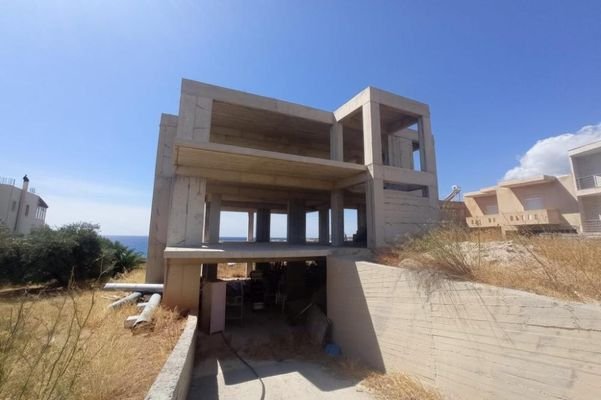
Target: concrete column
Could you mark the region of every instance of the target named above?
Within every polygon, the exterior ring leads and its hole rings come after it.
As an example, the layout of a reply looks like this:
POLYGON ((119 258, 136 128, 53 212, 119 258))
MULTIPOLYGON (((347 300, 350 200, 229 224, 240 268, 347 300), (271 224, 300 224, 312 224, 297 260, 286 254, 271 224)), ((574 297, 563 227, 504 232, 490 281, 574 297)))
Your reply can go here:
POLYGON ((172 185, 175 172, 172 160, 173 147, 177 126, 177 117, 163 114, 161 118, 155 168, 155 177, 149 231, 148 252, 145 282, 150 283, 162 283, 164 280, 164 261, 163 254, 167 241, 167 232, 168 228, 170 203, 172 192, 172 185))
POLYGON ((208 224, 208 237, 206 241, 211 244, 215 244, 219 242, 220 221, 221 205, 221 195, 212 195, 211 196, 208 214, 209 215, 208 224))
POLYGON ((420 151, 420 163, 422 171, 436 173, 436 165, 435 156, 434 141, 431 129, 430 118, 427 116, 423 116, 418 119, 418 131, 420 151))
POLYGON ((385 224, 384 215, 382 211, 382 207, 384 203, 384 196, 383 179, 371 179, 367 181, 366 202, 366 214, 367 236, 367 244, 369 248, 374 249, 385 245, 385 224))
POLYGON ((304 297, 305 291, 305 281, 306 263, 303 261, 288 261, 286 271, 286 287, 288 299, 290 301, 296 300, 300 298, 304 297))
POLYGON ((209 282, 213 282, 217 280, 218 264, 202 264, 202 280, 209 282))
POLYGON ((329 208, 320 208, 319 211, 319 244, 325 245, 329 244, 329 208))
POLYGON ((175 260, 171 260, 165 268, 165 281, 163 297, 163 304, 169 308, 173 308, 177 306, 179 311, 184 312, 188 311, 192 313, 196 313, 199 305, 201 269, 199 265, 180 264, 175 262, 175 260))
POLYGON ((256 242, 270 242, 270 209, 257 209, 256 234, 256 242))
POLYGON ((248 222, 247 237, 247 241, 250 242, 254 241, 254 212, 250 211, 252 212, 248 212, 248 222))
POLYGON ((205 197, 206 193, 206 180, 198 177, 176 176, 174 180, 168 226, 167 239, 167 245, 172 246, 199 246, 203 243, 205 197))
POLYGON ((357 207, 357 220, 358 232, 366 232, 367 227, 366 212, 366 207, 365 205, 361 205, 357 207))
POLYGON ((382 145, 381 130, 380 111, 379 104, 371 101, 362 106, 363 128, 364 150, 364 164, 369 165, 373 164, 382 165, 382 145))
POLYGON ((400 168, 413 169, 413 145, 411 140, 389 134, 388 139, 389 165, 400 168))
POLYGON ((287 242, 291 244, 306 244, 306 215, 303 200, 294 199, 288 201, 288 211, 287 234, 287 242))
POLYGON ((342 190, 335 190, 331 192, 331 226, 332 246, 342 246, 344 243, 344 199, 342 190))
POLYGON ((213 100, 208 98, 204 98, 182 93, 180 99, 180 104, 177 131, 177 138, 186 139, 201 143, 205 143, 209 141, 210 137, 212 106, 213 100))
POLYGON ((343 149, 343 125, 340 123, 336 123, 330 127, 330 158, 333 160, 342 161, 344 160, 343 149))

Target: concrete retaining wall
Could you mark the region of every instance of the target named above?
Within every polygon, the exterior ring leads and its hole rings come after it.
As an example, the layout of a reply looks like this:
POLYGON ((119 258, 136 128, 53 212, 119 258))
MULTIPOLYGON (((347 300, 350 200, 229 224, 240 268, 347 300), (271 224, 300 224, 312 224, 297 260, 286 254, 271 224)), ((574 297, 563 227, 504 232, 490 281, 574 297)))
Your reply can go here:
POLYGON ((601 306, 565 302, 524 292, 485 285, 428 278, 423 273, 339 257, 328 257, 328 316, 333 322, 333 338, 347 356, 363 360, 382 370, 408 373, 437 388, 449 399, 598 399, 601 395, 601 306))
POLYGON ((176 345, 146 396, 145 400, 185 400, 187 397, 194 361, 197 333, 197 316, 189 315, 185 327, 176 345))

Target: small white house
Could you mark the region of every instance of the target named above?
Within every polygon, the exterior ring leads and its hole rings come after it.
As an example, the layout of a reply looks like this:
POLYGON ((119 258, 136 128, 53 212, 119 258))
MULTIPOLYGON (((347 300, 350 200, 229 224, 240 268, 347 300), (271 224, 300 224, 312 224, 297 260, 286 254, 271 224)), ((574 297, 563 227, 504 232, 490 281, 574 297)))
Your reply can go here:
POLYGON ((48 206, 44 200, 32 190, 29 189, 29 179, 26 174, 23 178, 23 183, 21 188, 15 187, 15 179, 3 178, 0 179, 0 224, 4 225, 12 232, 22 234, 29 234, 33 228, 44 226, 46 213, 48 206))

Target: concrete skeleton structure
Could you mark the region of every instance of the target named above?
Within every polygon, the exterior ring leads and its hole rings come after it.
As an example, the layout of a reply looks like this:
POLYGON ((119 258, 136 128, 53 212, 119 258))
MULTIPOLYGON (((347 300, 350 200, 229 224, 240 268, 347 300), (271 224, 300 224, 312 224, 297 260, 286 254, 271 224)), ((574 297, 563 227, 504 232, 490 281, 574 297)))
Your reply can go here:
POLYGON ((541 175, 523 179, 502 181, 496 186, 464 194, 464 201, 470 215, 466 219, 468 226, 472 228, 500 228, 503 233, 525 230, 532 231, 573 231, 581 233, 601 233, 601 141, 568 151, 573 172, 571 175, 553 176, 541 175))
POLYGON ((44 226, 46 213, 48 206, 44 200, 39 195, 35 194, 34 190, 29 188, 29 178, 25 174, 21 188, 15 187, 15 179, 3 178, 0 179, 0 224, 6 226, 10 232, 26 235, 30 233, 33 228, 44 226))
POLYGON ((438 221, 439 208, 434 139, 431 131, 429 106, 370 86, 334 111, 330 112, 189 80, 182 80, 179 116, 163 114, 161 118, 149 239, 147 282, 165 282, 165 304, 197 310, 201 275, 205 281, 216 280, 216 262, 242 262, 293 261, 310 260, 352 247, 378 248, 438 221), (221 211, 238 211, 248 214, 248 243, 219 243, 221 211), (270 220, 273 213, 287 214, 287 243, 270 243, 270 220), (358 231, 352 243, 344 242, 344 208, 357 211, 358 231), (306 243, 306 212, 319 212, 319 243, 306 243))

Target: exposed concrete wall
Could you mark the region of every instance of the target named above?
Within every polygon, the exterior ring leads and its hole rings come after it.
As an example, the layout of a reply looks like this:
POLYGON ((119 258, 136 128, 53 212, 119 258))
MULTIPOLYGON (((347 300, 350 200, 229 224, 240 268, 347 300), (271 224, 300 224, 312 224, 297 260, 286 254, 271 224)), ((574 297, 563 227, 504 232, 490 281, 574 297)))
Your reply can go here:
POLYGON ((193 315, 189 315, 185 327, 176 345, 150 389, 145 398, 147 400, 184 400, 187 398, 194 361, 194 355, 196 346, 197 330, 197 317, 193 315))
POLYGON ((383 213, 384 227, 384 235, 387 242, 392 243, 400 239, 405 235, 423 231, 432 225, 437 223, 439 211, 438 207, 432 207, 428 198, 420 197, 405 192, 390 190, 384 190, 384 200, 382 209, 379 211, 383 213))
POLYGON ((519 291, 478 284, 430 279, 413 271, 338 257, 328 257, 328 316, 333 322, 333 338, 342 348, 344 354, 367 361, 375 367, 390 371, 402 371, 438 388, 448 399, 596 399, 601 391, 601 311, 600 306, 570 303, 519 291))

